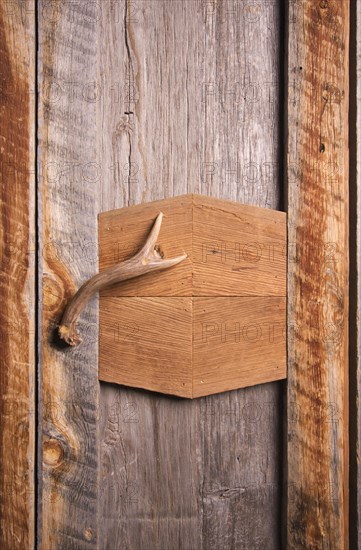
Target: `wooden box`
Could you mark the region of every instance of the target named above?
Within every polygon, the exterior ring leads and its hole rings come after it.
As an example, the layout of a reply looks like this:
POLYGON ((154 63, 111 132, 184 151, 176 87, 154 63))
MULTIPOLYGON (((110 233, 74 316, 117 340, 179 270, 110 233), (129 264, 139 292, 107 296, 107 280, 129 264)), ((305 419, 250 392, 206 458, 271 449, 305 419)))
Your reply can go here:
POLYGON ((105 381, 191 398, 286 378, 286 213, 193 194, 106 212, 99 215, 100 271, 130 257, 142 246, 157 215, 162 211, 164 216, 158 243, 159 252, 169 258, 186 253, 187 259, 166 271, 149 273, 102 291, 100 298, 100 334, 99 379, 105 381))

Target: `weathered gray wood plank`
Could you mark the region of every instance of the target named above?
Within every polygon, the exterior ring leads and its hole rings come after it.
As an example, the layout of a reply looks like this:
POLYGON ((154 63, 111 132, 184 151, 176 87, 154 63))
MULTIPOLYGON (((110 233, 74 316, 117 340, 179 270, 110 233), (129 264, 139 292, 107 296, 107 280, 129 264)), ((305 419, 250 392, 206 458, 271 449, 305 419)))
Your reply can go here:
POLYGON ((349 243, 348 118, 349 0, 317 2, 304 0, 290 3, 288 18, 288 132, 287 137, 289 265, 288 270, 288 398, 287 473, 287 548, 348 549, 348 457, 349 443, 348 420, 348 337, 349 243))
MULTIPOLYGON (((279 132, 278 121, 280 110, 277 87, 280 82, 279 52, 280 42, 280 15, 272 2, 247 8, 240 2, 236 5, 177 0, 171 3, 160 1, 102 5, 101 24, 103 31, 99 38, 99 76, 104 100, 99 102, 99 148, 103 168, 101 209, 105 210, 192 191, 275 208, 280 208, 279 132), (118 102, 110 98, 115 88, 119 89, 118 102)), ((104 384, 101 388, 100 486, 102 498, 100 506, 101 543, 103 548, 175 549, 278 548, 280 539, 280 386, 276 384, 250 388, 191 402, 104 384)))
POLYGON ((43 549, 68 548, 95 548, 97 544, 97 433, 98 411, 97 350, 97 309, 95 300, 83 314, 83 345, 78 349, 66 349, 59 346, 55 331, 66 302, 78 286, 97 271, 96 238, 97 233, 98 191, 97 112, 93 84, 97 79, 97 59, 96 38, 99 32, 96 4, 87 2, 54 2, 40 1, 39 6, 39 147, 41 212, 42 216, 41 233, 42 243, 40 273, 43 285, 42 308, 41 374, 42 378, 42 500, 40 532, 43 549))
POLYGON ((27 10, 21 0, 0 4, 0 172, 1 176, 0 203, 1 216, 0 229, 1 270, 0 275, 0 335, 1 349, 0 406, 1 413, 0 428, 0 504, 0 547, 6 550, 31 549, 34 543, 35 493, 35 333, 35 208, 35 39, 34 2, 28 1, 27 10))

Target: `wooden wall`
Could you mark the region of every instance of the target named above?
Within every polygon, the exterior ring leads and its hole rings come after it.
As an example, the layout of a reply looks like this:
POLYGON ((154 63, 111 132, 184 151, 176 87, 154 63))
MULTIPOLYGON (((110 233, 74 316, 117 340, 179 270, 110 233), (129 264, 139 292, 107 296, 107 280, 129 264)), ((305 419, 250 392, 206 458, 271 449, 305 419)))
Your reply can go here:
POLYGON ((43 476, 42 536, 44 547, 157 548, 257 548, 270 550, 280 545, 281 415, 281 384, 269 384, 192 401, 172 398, 105 384, 97 385, 97 301, 84 313, 85 343, 75 351, 57 348, 51 332, 67 299, 77 286, 97 271, 97 212, 192 191, 272 208, 282 208, 282 179, 280 160, 282 156, 280 91, 281 13, 271 1, 250 6, 192 1, 141 1, 129 2, 78 3, 74 5, 41 2, 45 8, 39 11, 41 89, 40 138, 42 173, 42 220, 44 291, 42 374, 44 471, 43 476))
MULTIPOLYGON (((283 546, 345 550, 360 543, 360 466, 358 462, 360 434, 360 336, 356 329, 360 313, 359 171, 359 100, 360 44, 357 34, 361 3, 347 0, 289 0, 287 8, 279 1, 125 0, 5 0, 0 7, 0 94, 1 212, 0 333, 2 342, 0 452, 1 546, 7 549, 42 548, 107 549, 217 549, 272 550, 283 546), (64 305, 77 288, 98 270, 97 216, 98 212, 192 192, 288 211, 289 236, 288 383, 263 385, 190 401, 98 382, 98 299, 93 299, 81 318, 83 345, 72 350, 61 345, 55 332, 64 305), (348 120, 348 75, 350 19, 351 112, 348 120), (350 131, 350 183, 348 187, 348 136, 350 131), (350 247, 348 240, 348 194, 350 198, 350 247), (350 270, 350 313, 348 309, 348 266, 350 270), (348 346, 348 316, 350 320, 350 350, 348 346)), ((114 329, 129 339, 129 327, 120 326, 114 329)))

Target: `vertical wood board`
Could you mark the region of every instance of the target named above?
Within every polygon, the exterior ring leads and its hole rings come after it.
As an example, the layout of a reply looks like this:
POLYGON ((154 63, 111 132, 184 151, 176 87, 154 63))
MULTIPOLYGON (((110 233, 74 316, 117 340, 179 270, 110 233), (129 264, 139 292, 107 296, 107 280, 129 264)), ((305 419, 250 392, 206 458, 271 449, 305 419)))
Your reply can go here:
POLYGON ((97 443, 98 411, 97 348, 98 322, 96 300, 91 302, 82 316, 83 345, 75 350, 62 347, 57 338, 57 326, 66 303, 81 283, 97 272, 97 231, 96 216, 98 211, 97 176, 98 172, 96 103, 93 96, 97 75, 97 59, 96 38, 99 31, 96 3, 82 2, 39 2, 39 163, 40 167, 39 192, 41 199, 41 263, 39 267, 42 284, 41 357, 41 383, 42 415, 40 426, 42 433, 42 504, 39 531, 44 549, 65 548, 101 548, 97 528, 98 490, 97 443))
POLYGON ((287 149, 289 265, 288 270, 288 380, 287 499, 286 535, 288 548, 348 548, 348 240, 348 96, 349 0, 316 3, 311 0, 290 3, 288 17, 288 126, 287 149))
POLYGON ((1 187, 0 204, 1 214, 0 233, 1 261, 0 284, 0 335, 2 360, 0 382, 0 407, 1 411, 0 434, 0 479, 1 523, 0 544, 2 548, 11 550, 32 548, 34 543, 35 491, 35 328, 34 320, 35 300, 35 131, 35 37, 34 2, 29 2, 26 11, 21 0, 15 0, 9 3, 3 2, 0 7, 0 117, 1 187))

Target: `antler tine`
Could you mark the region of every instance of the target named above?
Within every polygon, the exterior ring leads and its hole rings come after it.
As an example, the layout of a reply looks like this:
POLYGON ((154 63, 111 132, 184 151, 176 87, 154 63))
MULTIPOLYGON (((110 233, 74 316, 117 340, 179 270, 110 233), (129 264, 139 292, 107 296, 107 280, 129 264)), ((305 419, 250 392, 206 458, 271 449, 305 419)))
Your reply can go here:
POLYGON ((163 212, 160 212, 155 220, 144 245, 139 252, 140 256, 148 257, 151 251, 153 252, 159 235, 164 215, 163 212))
POLYGON ((163 212, 160 212, 157 217, 148 236, 147 240, 145 244, 139 252, 139 255, 145 260, 142 260, 150 266, 148 267, 154 267, 158 269, 164 269, 176 265, 182 261, 187 258, 187 253, 182 255, 171 259, 165 259, 161 257, 158 253, 155 248, 156 244, 160 231, 164 215, 163 212))

